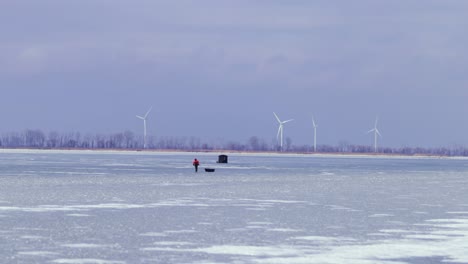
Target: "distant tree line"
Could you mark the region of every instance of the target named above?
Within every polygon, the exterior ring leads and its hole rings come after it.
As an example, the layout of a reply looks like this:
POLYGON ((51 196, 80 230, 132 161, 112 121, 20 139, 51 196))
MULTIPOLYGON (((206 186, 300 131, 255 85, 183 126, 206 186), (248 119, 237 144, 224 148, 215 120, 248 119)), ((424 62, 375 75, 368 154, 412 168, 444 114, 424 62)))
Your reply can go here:
MULTIPOLYGON (((77 132, 71 133, 65 133, 53 132, 45 133, 40 130, 28 129, 22 132, 13 132, 0 135, 0 148, 24 148, 47 149, 117 149, 136 150, 143 149, 143 136, 137 136, 132 132, 128 130, 120 133, 104 134, 87 134, 83 135, 77 132)), ((280 151, 279 147, 276 140, 267 141, 256 136, 252 136, 244 143, 234 141, 214 140, 207 142, 195 137, 153 137, 151 136, 147 138, 147 149, 154 150, 174 150, 197 151, 226 150, 252 152, 263 152, 280 151)), ((461 146, 454 146, 450 147, 429 148, 413 147, 402 147, 396 148, 384 147, 378 148, 378 153, 390 154, 417 155, 460 156, 468 156, 468 148, 461 146)), ((374 153, 374 148, 370 145, 355 145, 342 141, 337 146, 325 145, 317 145, 317 152, 322 153, 374 153)), ((313 153, 313 146, 309 145, 293 145, 291 138, 286 138, 283 147, 283 152, 298 153, 313 153)))

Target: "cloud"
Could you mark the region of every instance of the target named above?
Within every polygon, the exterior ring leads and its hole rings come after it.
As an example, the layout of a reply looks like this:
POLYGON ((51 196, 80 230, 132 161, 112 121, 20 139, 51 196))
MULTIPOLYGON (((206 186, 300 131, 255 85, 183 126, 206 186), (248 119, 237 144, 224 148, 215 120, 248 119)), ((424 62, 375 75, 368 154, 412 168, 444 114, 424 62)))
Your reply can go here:
MULTIPOLYGON (((149 94, 145 99, 165 97, 169 106, 177 104, 181 109, 172 113, 184 112, 184 103, 191 109, 195 107, 209 115, 212 111, 209 105, 194 105, 190 99, 180 98, 180 94, 188 95, 203 94, 207 101, 218 102, 225 99, 222 93, 229 94, 234 102, 242 101, 249 113, 237 111, 239 117, 264 115, 265 109, 282 105, 291 112, 303 112, 307 109, 323 109, 326 120, 341 118, 343 112, 362 117, 378 107, 390 115, 405 113, 403 117, 413 120, 436 105, 448 114, 458 115, 465 109, 454 109, 452 101, 466 95, 468 61, 465 50, 468 38, 464 32, 468 22, 464 11, 468 9, 468 2, 459 0, 411 2, 401 0, 391 1, 360 0, 356 1, 276 1, 198 1, 194 0, 160 1, 87 0, 72 2, 46 0, 42 1, 0 1, 0 74, 3 89, 9 89, 11 97, 20 98, 18 90, 32 90, 40 88, 55 94, 65 94, 74 91, 83 98, 90 94, 97 98, 107 98, 109 104, 131 100, 140 101, 130 95, 149 94)), ((238 103, 225 104, 224 115, 230 114, 238 103)), ((327 135, 344 130, 336 124, 327 135)), ((95 104, 95 113, 104 105, 100 102, 95 104)), ((368 118, 372 120, 377 113, 370 113, 368 118)))

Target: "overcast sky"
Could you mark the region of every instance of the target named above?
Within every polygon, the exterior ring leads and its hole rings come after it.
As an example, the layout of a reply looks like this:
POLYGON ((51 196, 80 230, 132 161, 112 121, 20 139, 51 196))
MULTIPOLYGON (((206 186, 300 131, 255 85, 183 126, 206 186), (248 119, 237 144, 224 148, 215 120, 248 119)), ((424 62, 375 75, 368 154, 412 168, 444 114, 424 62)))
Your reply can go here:
POLYGON ((153 136, 190 136, 246 142, 250 136, 258 136, 269 142, 275 138, 278 126, 273 111, 282 119, 296 119, 285 125, 285 137, 291 137, 293 144, 313 144, 312 115, 318 124, 318 144, 337 144, 344 141, 354 144, 373 144, 373 136, 365 133, 373 127, 375 118, 379 116, 380 145, 392 147, 468 145, 468 0, 413 1, 403 0, 244 0, 175 0, 159 1, 88 0, 70 1, 54 0, 28 1, 0 0, 0 132, 22 131, 26 129, 40 129, 46 132, 114 133, 129 130, 142 135, 143 123, 134 115, 143 115, 149 107, 154 106, 148 118, 148 133, 153 136))

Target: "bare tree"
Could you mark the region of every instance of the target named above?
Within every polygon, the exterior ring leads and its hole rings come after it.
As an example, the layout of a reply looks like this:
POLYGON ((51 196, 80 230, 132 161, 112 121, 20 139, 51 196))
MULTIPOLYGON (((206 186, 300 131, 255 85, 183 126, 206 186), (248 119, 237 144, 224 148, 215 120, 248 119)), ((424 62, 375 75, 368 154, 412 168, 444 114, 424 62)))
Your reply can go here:
POLYGON ((59 143, 59 133, 55 131, 51 131, 53 132, 49 132, 46 146, 49 148, 57 148, 59 143))
POLYGON ((259 138, 255 136, 253 136, 249 138, 249 145, 251 149, 251 150, 256 151, 258 151, 260 148, 259 138))
POLYGON ((287 151, 291 148, 292 144, 292 139, 289 137, 287 137, 286 140, 286 151, 287 151))
POLYGON ((191 150, 200 149, 200 138, 192 137, 191 137, 189 141, 189 146, 191 150))
POLYGON ((33 130, 27 129, 24 134, 24 138, 25 146, 30 147, 36 148, 40 148, 44 146, 45 138, 45 136, 43 132, 39 130, 33 130))
POLYGON ((132 148, 136 147, 134 145, 133 139, 134 141, 134 133, 128 130, 127 130, 123 133, 125 144, 125 148, 132 148))

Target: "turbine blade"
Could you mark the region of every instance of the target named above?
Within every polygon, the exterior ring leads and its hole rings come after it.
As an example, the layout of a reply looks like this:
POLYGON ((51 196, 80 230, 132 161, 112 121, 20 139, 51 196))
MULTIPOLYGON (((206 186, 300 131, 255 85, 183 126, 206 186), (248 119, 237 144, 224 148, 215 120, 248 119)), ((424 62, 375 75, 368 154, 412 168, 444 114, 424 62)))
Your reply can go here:
POLYGON ((274 115, 279 123, 281 123, 281 121, 278 116, 277 116, 275 112, 273 112, 274 115))
POLYGON ((381 138, 382 136, 378 129, 376 129, 375 131, 381 138))
POLYGON ((375 127, 374 129, 372 129, 366 132, 367 134, 375 131, 375 127))
POLYGON ((312 119, 313 127, 317 127, 313 116, 312 119))
POLYGON ((140 119, 145 120, 145 118, 137 115, 135 116, 140 119))
POLYGON ((283 124, 294 120, 295 119, 289 119, 291 120, 287 120, 282 122, 283 124))
POLYGON ((279 137, 282 129, 282 125, 280 125, 278 129, 277 137, 277 141, 279 137))
POLYGON ((152 109, 152 105, 146 113, 144 117, 146 120, 146 118, 152 109))

